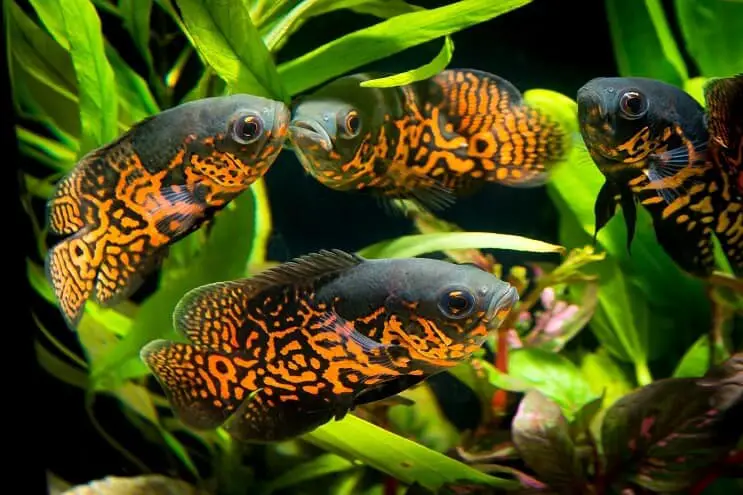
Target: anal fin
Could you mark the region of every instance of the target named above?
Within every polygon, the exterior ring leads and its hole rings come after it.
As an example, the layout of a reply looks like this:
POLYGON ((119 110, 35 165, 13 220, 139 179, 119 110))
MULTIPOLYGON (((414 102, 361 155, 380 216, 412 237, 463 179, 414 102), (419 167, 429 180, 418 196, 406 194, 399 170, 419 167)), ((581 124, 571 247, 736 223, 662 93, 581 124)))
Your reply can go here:
POLYGON ((226 419, 238 409, 254 390, 245 387, 250 370, 237 364, 234 357, 229 357, 212 351, 204 350, 190 344, 179 343, 162 340, 155 340, 144 346, 140 352, 140 357, 160 384, 176 416, 185 424, 194 429, 203 430, 215 428, 223 424, 226 419))

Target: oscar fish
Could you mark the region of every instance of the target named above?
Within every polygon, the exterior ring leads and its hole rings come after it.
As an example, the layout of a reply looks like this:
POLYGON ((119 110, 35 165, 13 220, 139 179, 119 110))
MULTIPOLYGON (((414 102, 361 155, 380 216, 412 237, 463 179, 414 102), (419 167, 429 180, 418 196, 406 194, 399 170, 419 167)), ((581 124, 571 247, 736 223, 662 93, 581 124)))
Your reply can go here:
POLYGON ((50 249, 45 260, 46 272, 66 322, 73 329, 77 327, 87 300, 92 296, 102 306, 111 306, 128 297, 139 288, 146 275, 159 265, 171 244, 196 230, 265 173, 279 153, 286 138, 290 113, 283 103, 250 95, 239 94, 192 101, 163 111, 136 124, 114 141, 84 155, 70 172, 58 182, 47 206, 47 220, 51 234, 65 237, 50 249))
POLYGON ((213 283, 187 292, 174 309, 174 328, 188 343, 160 339, 147 344, 139 353, 163 390, 176 416, 192 429, 211 429, 221 426, 237 440, 261 443, 279 441, 302 435, 334 419, 341 419, 356 406, 385 399, 467 359, 501 323, 518 300, 518 293, 510 284, 476 267, 431 259, 368 259, 338 250, 326 250, 301 256, 246 279, 213 283))
POLYGON ((654 79, 612 77, 593 79, 580 88, 577 95, 579 124, 582 136, 590 155, 606 179, 595 201, 595 234, 599 232, 621 207, 627 229, 627 248, 631 247, 636 221, 636 201, 650 213, 658 243, 685 272, 705 278, 715 270, 712 235, 716 236, 734 268, 739 268, 743 263, 743 211, 735 183, 710 157, 710 134, 708 128, 708 116, 702 106, 682 89, 654 79))
POLYGON ((732 179, 738 194, 743 194, 743 73, 730 77, 714 78, 705 85, 704 91, 710 136, 709 148, 710 160, 732 179))
POLYGON ((289 135, 291 146, 306 172, 327 187, 340 191, 369 191, 386 204, 399 199, 413 200, 418 206, 438 210, 449 207, 458 197, 470 195, 489 182, 515 187, 534 187, 542 185, 548 180, 551 168, 564 157, 572 142, 572 135, 541 111, 525 103, 519 90, 507 80, 493 74, 471 69, 452 69, 443 71, 431 78, 401 86, 385 88, 363 87, 359 84, 384 75, 373 73, 359 73, 339 78, 293 103, 289 135))

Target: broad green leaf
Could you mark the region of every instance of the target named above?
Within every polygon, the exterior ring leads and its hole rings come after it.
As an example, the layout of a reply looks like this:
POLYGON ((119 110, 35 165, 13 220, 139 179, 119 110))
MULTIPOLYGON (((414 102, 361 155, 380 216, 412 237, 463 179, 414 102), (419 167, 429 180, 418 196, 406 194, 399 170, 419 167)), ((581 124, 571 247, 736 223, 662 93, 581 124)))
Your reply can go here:
MULTIPOLYGON (((128 366, 128 374, 135 373, 141 376, 147 374, 147 369, 138 356, 140 349, 150 341, 159 338, 183 340, 173 329, 172 313, 178 301, 190 290, 205 284, 244 277, 246 264, 253 248, 255 207, 253 194, 251 189, 237 198, 214 217, 214 223, 206 243, 189 267, 172 267, 167 261, 163 264, 160 286, 141 306, 131 329, 118 345, 92 368, 92 376, 97 388, 107 389, 118 385, 123 370, 128 366)), ((188 242, 188 237, 178 242, 188 242)))
POLYGON ((683 357, 674 370, 673 377, 699 377, 704 375, 707 371, 709 367, 710 350, 709 345, 709 335, 702 335, 688 350, 683 357))
POLYGON ((354 468, 355 464, 348 460, 335 454, 329 453, 325 453, 286 472, 265 485, 260 491, 260 495, 269 495, 277 491, 298 485, 317 478, 346 471, 354 468))
POLYGON ((485 248, 544 253, 564 253, 564 248, 560 246, 519 236, 481 232, 447 232, 404 236, 376 243, 360 250, 357 254, 369 258, 401 258, 418 256, 439 251, 476 248, 485 248))
POLYGON ((301 437, 315 445, 353 461, 360 461, 407 484, 417 482, 427 488, 436 489, 445 483, 463 479, 505 489, 518 487, 516 483, 488 475, 438 452, 429 449, 415 442, 391 433, 352 415, 348 415, 341 421, 328 423, 301 437))
POLYGON ((31 0, 33 5, 42 22, 60 44, 69 50, 75 70, 79 94, 81 127, 82 131, 79 155, 86 153, 115 139, 118 134, 117 125, 117 92, 113 68, 106 57, 101 23, 94 5, 88 0, 31 0))
POLYGON ((688 72, 665 15, 662 0, 605 0, 611 37, 620 75, 625 76, 637 76, 655 78, 682 87, 688 77, 688 72))
POLYGON ((683 491, 706 475, 709 467, 727 455, 743 436, 743 422, 739 421, 743 405, 743 353, 714 369, 704 378, 672 378, 659 380, 620 399, 606 412, 602 426, 601 439, 607 463, 607 471, 620 474, 618 481, 631 481, 656 492, 683 491))
POLYGON ((395 405, 389 408, 388 413, 389 422, 394 430, 409 438, 415 438, 418 443, 439 452, 446 452, 455 447, 459 444, 460 434, 443 413, 436 396, 429 385, 425 382, 403 392, 400 396, 415 402, 411 405, 395 405))
POLYGON ((702 75, 708 77, 716 77, 731 76, 743 72, 743 3, 730 0, 674 0, 674 8, 687 50, 698 66, 702 75))
POLYGON ((447 67, 453 55, 454 49, 454 45, 450 36, 446 36, 444 40, 444 45, 441 50, 432 61, 418 68, 398 74, 376 79, 361 82, 359 86, 366 87, 388 87, 399 86, 412 83, 421 80, 433 77, 447 67))
POLYGON ((571 421, 580 408, 601 395, 593 392, 577 366, 566 357, 537 348, 520 348, 509 351, 508 375, 512 378, 526 383, 532 388, 536 389, 559 405, 567 419, 571 421))
POLYGON ((119 0, 117 5, 122 16, 124 26, 130 34, 142 56, 150 67, 153 65, 151 52, 149 48, 150 32, 150 18, 153 4, 153 0, 119 0))
POLYGON ((199 52, 206 61, 227 84, 232 92, 254 94, 288 102, 288 97, 270 54, 251 19, 248 0, 177 0, 185 25, 199 52))
POLYGON ((558 405, 536 390, 529 390, 522 399, 512 423, 512 440, 522 459, 536 474, 538 479, 554 490, 563 493, 582 493, 586 483, 582 465, 570 435, 569 426, 558 405))
POLYGON ((604 348, 600 348, 596 351, 582 355, 580 361, 580 368, 584 377, 595 394, 598 395, 604 394, 602 407, 607 408, 620 398, 633 390, 633 385, 621 368, 604 348))
POLYGON ((683 89, 688 93, 702 106, 706 106, 706 102, 704 94, 704 87, 708 82, 710 78, 702 77, 695 77, 687 80, 685 85, 683 89))
POLYGON ((290 95, 294 95, 369 63, 421 44, 461 30, 473 25, 486 21, 530 3, 532 0, 463 0, 438 8, 399 15, 384 21, 341 37, 310 52, 280 65, 278 70, 290 95))

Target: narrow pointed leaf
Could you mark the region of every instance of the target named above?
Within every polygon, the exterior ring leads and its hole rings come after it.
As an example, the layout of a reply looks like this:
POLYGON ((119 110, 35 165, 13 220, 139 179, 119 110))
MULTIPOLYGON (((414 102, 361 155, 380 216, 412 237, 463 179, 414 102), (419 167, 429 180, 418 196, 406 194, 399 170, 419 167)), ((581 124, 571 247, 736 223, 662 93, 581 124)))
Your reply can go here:
POLYGON ((519 236, 480 232, 450 232, 442 233, 423 234, 404 236, 374 244, 359 251, 360 255, 370 258, 396 258, 413 257, 435 252, 459 249, 486 248, 545 253, 561 253, 565 250, 560 246, 519 236))
POLYGON ((396 16, 367 28, 359 30, 339 38, 295 59, 280 65, 278 69, 289 93, 294 95, 369 63, 488 20, 528 4, 532 0, 462 0, 438 8, 410 13, 396 16))
POLYGON ((446 36, 444 40, 444 44, 441 50, 432 61, 418 68, 405 72, 381 78, 365 81, 359 84, 363 87, 390 87, 410 84, 414 82, 432 77, 445 69, 451 60, 454 50, 454 45, 450 36, 446 36))

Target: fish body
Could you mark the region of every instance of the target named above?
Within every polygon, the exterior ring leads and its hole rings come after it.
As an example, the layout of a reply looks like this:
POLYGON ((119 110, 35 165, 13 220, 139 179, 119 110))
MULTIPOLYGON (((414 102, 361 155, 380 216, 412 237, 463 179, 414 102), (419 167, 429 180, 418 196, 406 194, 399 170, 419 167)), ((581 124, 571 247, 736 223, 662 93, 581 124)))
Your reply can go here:
POLYGON ((743 212, 740 198, 728 176, 711 158, 709 151, 710 136, 705 109, 682 89, 654 79, 610 77, 593 79, 580 88, 577 97, 581 135, 592 158, 606 179, 595 202, 596 234, 612 218, 618 207, 622 208, 628 233, 627 245, 630 249, 635 227, 637 201, 650 213, 658 242, 675 262, 688 273, 706 278, 715 268, 712 235, 716 235, 734 267, 740 267, 743 262, 743 212))
POLYGON ((323 185, 339 191, 358 190, 370 191, 381 198, 410 199, 425 207, 441 209, 453 203, 456 197, 473 193, 485 183, 492 182, 515 187, 534 187, 546 183, 552 166, 565 156, 570 137, 558 124, 536 109, 525 104, 518 89, 501 77, 481 71, 466 69, 444 70, 432 78, 401 86, 386 88, 361 87, 360 83, 383 76, 376 73, 359 73, 337 79, 295 102, 289 134, 294 150, 306 171, 323 185))
POLYGON ((340 419, 358 405, 388 398, 440 371, 458 364, 480 347, 486 337, 498 327, 519 297, 511 285, 475 267, 421 258, 369 260, 334 249, 306 255, 246 279, 209 284, 188 292, 174 309, 174 329, 190 343, 155 340, 143 348, 140 355, 165 392, 176 415, 187 425, 198 430, 222 426, 233 436, 242 441, 265 442, 279 441, 301 435, 335 418, 340 419))
POLYGON ((743 194, 743 73, 734 76, 713 79, 705 86, 704 91, 710 136, 709 151, 711 161, 720 167, 722 171, 730 177, 738 194, 743 194))
POLYGON ((52 233, 66 237, 50 249, 45 261, 47 273, 65 320, 73 329, 77 326, 86 302, 93 295, 99 304, 109 306, 131 295, 165 256, 170 245, 194 231, 264 174, 276 158, 286 137, 290 111, 283 103, 248 95, 233 95, 190 102, 169 109, 136 124, 116 140, 85 155, 70 173, 59 181, 47 206, 48 225, 52 233))

